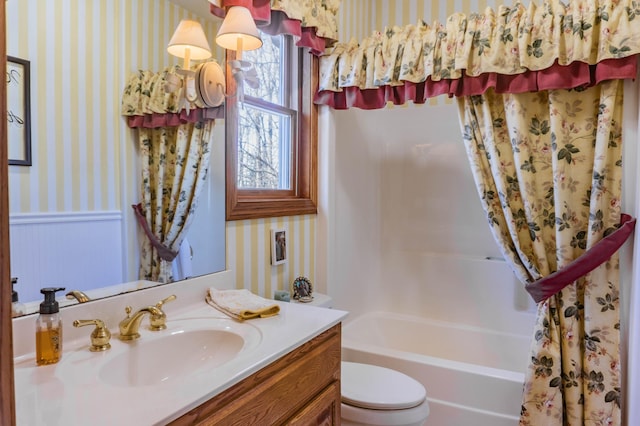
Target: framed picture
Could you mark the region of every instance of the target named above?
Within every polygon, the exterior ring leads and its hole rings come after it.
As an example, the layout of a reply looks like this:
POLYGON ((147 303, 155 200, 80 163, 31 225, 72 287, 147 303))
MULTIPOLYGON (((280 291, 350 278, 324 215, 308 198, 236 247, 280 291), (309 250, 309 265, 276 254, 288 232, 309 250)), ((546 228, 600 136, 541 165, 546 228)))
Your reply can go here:
POLYGON ((31 151, 30 105, 30 62, 19 58, 7 56, 7 68, 6 72, 7 92, 7 132, 9 165, 32 166, 31 151))
POLYGON ((277 265, 285 263, 287 260, 286 233, 285 229, 271 229, 271 261, 272 265, 277 265))

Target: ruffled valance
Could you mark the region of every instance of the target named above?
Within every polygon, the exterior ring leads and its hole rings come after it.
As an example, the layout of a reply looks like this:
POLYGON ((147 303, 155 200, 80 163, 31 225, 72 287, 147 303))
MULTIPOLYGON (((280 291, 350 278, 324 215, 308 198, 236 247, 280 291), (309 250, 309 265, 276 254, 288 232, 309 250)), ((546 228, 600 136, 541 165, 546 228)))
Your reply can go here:
POLYGON ((224 118, 224 106, 212 108, 205 107, 198 99, 195 104, 195 108, 191 108, 188 113, 180 104, 182 97, 182 88, 170 93, 165 91, 166 78, 168 74, 175 74, 179 67, 174 65, 158 73, 141 70, 131 75, 123 91, 122 104, 122 115, 127 116, 127 123, 131 128, 140 127, 153 128, 178 126, 185 123, 190 123, 219 118, 224 118))
POLYGON ((271 35, 284 34, 290 34, 297 38, 296 46, 309 47, 313 54, 322 54, 327 47, 331 47, 338 38, 337 15, 341 0, 218 0, 210 8, 211 13, 219 17, 224 18, 227 8, 234 6, 242 6, 249 9, 258 27, 263 31, 271 35))
POLYGON ((591 85, 606 79, 635 77, 636 63, 634 56, 640 53, 640 4, 633 0, 572 0, 567 7, 558 0, 549 0, 538 6, 532 3, 528 8, 520 3, 510 7, 503 5, 496 11, 488 7, 484 13, 467 16, 460 13, 452 14, 444 25, 437 23, 430 27, 424 23, 391 28, 375 33, 358 44, 354 41, 337 44, 332 52, 320 58, 320 80, 316 103, 342 108, 354 106, 368 109, 383 107, 386 102, 402 103, 408 100, 418 103, 429 97, 440 95, 461 96, 483 93, 489 87, 513 93, 553 88, 568 88, 591 85))

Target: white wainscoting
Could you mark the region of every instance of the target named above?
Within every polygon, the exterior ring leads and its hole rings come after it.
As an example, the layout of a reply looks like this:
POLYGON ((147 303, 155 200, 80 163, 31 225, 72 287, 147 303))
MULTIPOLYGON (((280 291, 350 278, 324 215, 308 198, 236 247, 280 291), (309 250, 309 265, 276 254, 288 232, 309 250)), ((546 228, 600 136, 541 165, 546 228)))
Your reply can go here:
POLYGON ((17 291, 21 302, 27 302, 42 299, 40 288, 57 286, 72 290, 84 291, 126 281, 122 271, 125 271, 122 235, 122 211, 98 211, 92 212, 39 213, 12 214, 10 220, 11 276, 18 277, 17 291))

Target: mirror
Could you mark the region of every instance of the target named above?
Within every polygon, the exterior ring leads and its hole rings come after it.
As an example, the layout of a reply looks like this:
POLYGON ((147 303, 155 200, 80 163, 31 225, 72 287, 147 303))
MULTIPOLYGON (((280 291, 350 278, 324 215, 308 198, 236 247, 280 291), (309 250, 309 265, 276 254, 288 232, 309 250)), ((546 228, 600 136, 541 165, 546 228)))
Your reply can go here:
MULTIPOLYGON (((21 122, 31 130, 31 165, 9 165, 9 181, 11 276, 19 278, 15 288, 28 312, 35 312, 42 298, 39 288, 56 286, 84 292, 91 298, 99 298, 156 284, 138 280, 138 240, 144 237, 135 220, 131 205, 140 202, 140 184, 136 132, 128 127, 120 109, 122 91, 131 73, 140 69, 158 71, 181 62, 167 53, 166 46, 181 18, 196 19, 202 23, 215 58, 224 58, 223 52, 214 46, 218 20, 209 14, 207 0, 117 0, 103 0, 87 2, 22 0, 7 2, 7 55, 29 62, 30 120, 21 122)), ((208 186, 201 195, 196 215, 180 257, 191 266, 190 277, 225 269, 224 121, 218 120, 214 133, 208 186)), ((60 306, 78 301, 66 300, 63 292, 60 306)), ((10 135, 9 146, 17 142, 10 135)))

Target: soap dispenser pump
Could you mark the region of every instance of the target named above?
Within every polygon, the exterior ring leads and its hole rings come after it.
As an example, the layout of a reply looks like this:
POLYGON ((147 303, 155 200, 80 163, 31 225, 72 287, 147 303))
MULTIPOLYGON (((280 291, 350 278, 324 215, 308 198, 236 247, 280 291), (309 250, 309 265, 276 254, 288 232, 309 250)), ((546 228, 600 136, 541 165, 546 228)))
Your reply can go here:
POLYGON ((15 289, 15 285, 19 282, 17 277, 11 277, 12 291, 12 317, 17 317, 26 314, 26 309, 25 305, 19 302, 19 297, 18 293, 15 289))
POLYGON ((36 321, 36 361, 37 365, 45 365, 57 363, 60 359, 62 354, 62 325, 61 316, 59 312, 59 305, 55 298, 55 293, 59 291, 64 291, 66 288, 43 288, 39 291, 44 295, 44 300, 40 305, 40 314, 36 321))

